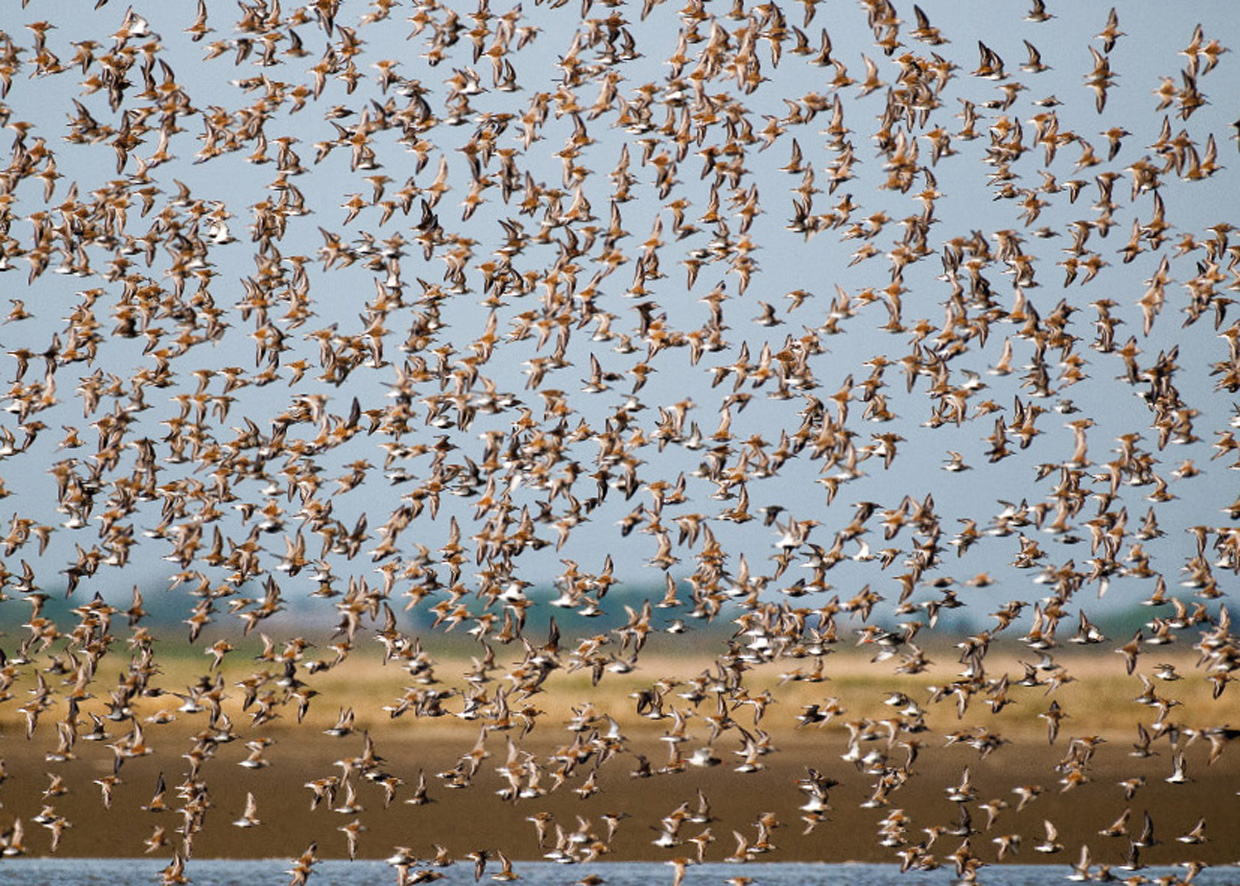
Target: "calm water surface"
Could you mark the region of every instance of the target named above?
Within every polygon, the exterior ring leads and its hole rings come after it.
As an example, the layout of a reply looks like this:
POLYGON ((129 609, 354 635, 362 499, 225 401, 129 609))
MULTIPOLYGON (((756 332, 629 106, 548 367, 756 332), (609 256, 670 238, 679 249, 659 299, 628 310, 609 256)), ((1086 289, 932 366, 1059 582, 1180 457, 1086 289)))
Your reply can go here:
MULTIPOLYGON (((728 878, 741 875, 752 878, 754 886, 803 886, 807 884, 863 884, 869 886, 946 886, 954 880, 951 869, 903 874, 894 865, 860 864, 752 863, 741 865, 714 863, 690 867, 684 885, 722 884, 728 878)), ((159 883, 165 862, 146 859, 18 859, 0 861, 0 886, 65 886, 87 884, 159 883)), ((617 863, 565 866, 549 863, 518 863, 513 866, 523 886, 570 886, 589 873, 603 876, 609 886, 671 886, 673 871, 662 863, 617 863)), ((289 859, 258 861, 194 860, 186 871, 192 883, 201 886, 255 886, 288 883, 289 859)), ((381 861, 326 861, 316 865, 309 882, 314 886, 364 886, 396 883, 395 870, 381 861)), ((1006 865, 983 868, 979 882, 996 886, 1038 886, 1063 883, 1072 871, 1069 866, 1006 865)), ((1202 886, 1223 886, 1240 882, 1240 869, 1229 867, 1204 870, 1193 882, 1202 886)), ((474 882, 472 865, 458 863, 442 870, 441 886, 471 886, 474 882)), ((1185 875, 1183 868, 1150 868, 1140 872, 1152 882, 1165 875, 1185 875)), ((495 868, 489 867, 481 882, 488 883, 495 868)))

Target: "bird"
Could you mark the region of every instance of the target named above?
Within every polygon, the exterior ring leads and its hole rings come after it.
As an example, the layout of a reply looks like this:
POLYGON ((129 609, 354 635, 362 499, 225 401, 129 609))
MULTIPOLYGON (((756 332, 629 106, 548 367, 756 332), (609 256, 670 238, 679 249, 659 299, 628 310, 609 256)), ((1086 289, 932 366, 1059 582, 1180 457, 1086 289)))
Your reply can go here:
POLYGON ((480 881, 486 870, 487 865, 492 857, 492 852, 489 850, 473 850, 466 855, 474 864, 473 870, 475 882, 480 881))
POLYGON ((1061 721, 1068 716, 1059 706, 1057 701, 1052 701, 1048 711, 1038 716, 1047 720, 1048 739, 1048 743, 1053 744, 1059 732, 1061 721))
POLYGON ((510 881, 521 878, 513 870, 512 863, 510 859, 501 851, 496 850, 496 858, 502 866, 500 870, 491 874, 490 879, 501 882, 510 881))
POLYGON ((150 801, 141 808, 146 812, 158 813, 168 811, 165 801, 166 786, 162 771, 158 777, 154 793, 150 801))
POLYGON ((1194 845, 1203 842, 1207 839, 1205 835, 1206 817, 1201 817, 1193 827, 1183 834, 1175 838, 1177 842, 1190 845, 1194 845))
POLYGON ((256 802, 252 792, 247 792, 245 807, 241 817, 232 823, 237 827, 246 828, 256 827, 262 823, 257 818, 256 802))
POLYGON ((308 881, 314 866, 319 860, 317 856, 317 841, 312 841, 304 851, 294 860, 292 868, 285 872, 291 875, 291 882, 301 885, 308 881))
POLYGON ((166 837, 166 828, 161 825, 157 825, 150 836, 145 841, 146 853, 149 854, 168 844, 166 837))
POLYGON ((1043 822, 1045 835, 1045 839, 1033 848, 1035 851, 1047 854, 1053 854, 1063 850, 1062 844, 1058 843, 1058 830, 1047 818, 1043 822))
POLYGON ((1102 31, 1097 34, 1095 38, 1103 41, 1103 51, 1110 54, 1119 36, 1123 36, 1123 32, 1118 29, 1118 18, 1116 10, 1113 6, 1108 13, 1106 25, 1102 31))
POLYGON ((347 824, 336 828, 346 835, 348 857, 350 861, 355 860, 360 838, 360 834, 367 829, 357 818, 347 824))
POLYGON ((664 862, 674 868, 673 886, 681 886, 686 875, 687 869, 693 862, 690 858, 679 857, 671 860, 664 862))
POLYGON ((1173 771, 1171 775, 1164 779, 1167 783, 1174 784, 1185 784, 1192 780, 1186 773, 1186 762, 1182 751, 1177 751, 1173 758, 1173 771))
MULTIPOLYGON (((294 776, 345 823, 325 854, 355 856, 406 785, 429 827, 449 823, 499 776, 492 846, 519 830, 536 846, 473 849, 474 878, 517 879, 510 857, 583 864, 627 849, 620 822, 639 818, 680 883, 711 854, 714 821, 734 819, 732 863, 826 852, 809 834, 854 825, 844 809, 891 807, 856 853, 974 881, 983 863, 972 838, 1037 801, 1046 808, 1036 852, 1061 853, 1062 795, 1106 774, 1128 803, 1162 778, 1194 809, 1235 736, 1223 700, 1239 666, 1225 593, 1240 564, 1239 506, 1219 491, 1239 452, 1240 329, 1233 318, 1239 250, 1223 196, 1235 190, 1219 142, 1240 135, 1215 84, 1228 81, 1232 20, 1208 9, 1178 44, 1173 14, 1085 27, 1039 0, 958 23, 871 0, 813 29, 817 0, 796 16, 777 4, 580 4, 415 4, 404 23, 380 0, 350 19, 339 2, 241 4, 231 16, 200 0, 176 29, 131 8, 112 19, 97 10, 0 33, 0 123, 13 134, 0 181, 0 273, 21 269, 2 328, 12 375, 0 395, 1 596, 16 616, 0 658, 0 701, 12 701, 28 741, 9 751, 9 768, 48 774, 6 784, 15 811, 38 801, 53 853, 73 824, 62 814, 90 769, 111 824, 168 858, 163 881, 187 883, 228 791, 216 759, 252 770, 238 827, 258 827, 255 793, 274 796, 294 776), (809 726, 843 736, 844 776, 818 762, 774 783, 809 726), (420 758, 375 747, 403 733, 445 750, 434 799, 420 758), (958 809, 950 822, 911 821, 919 796, 940 790, 958 809), (1036 748, 1021 719, 1044 718, 1051 747, 1068 721, 1063 756, 1036 748), (784 801, 795 803, 805 832, 774 843, 784 801), (934 741, 987 762, 938 764, 934 741), (1094 707, 1080 693, 1112 679, 1122 688, 1094 707), (1153 94, 1125 95, 1138 56, 1153 94), (132 810, 177 818, 137 833, 132 810), (132 796, 127 783, 159 772, 153 796, 132 796), (1115 734, 1136 726, 1132 745, 1107 754, 1115 734), (937 860, 930 849, 947 836, 962 842, 937 860), (573 827, 555 793, 581 808, 573 827)), ((1123 838, 1126 869, 1155 843, 1151 811, 1133 838, 1130 811, 1081 805, 1073 827, 1123 838)), ((1226 822, 1211 815, 1175 839, 1189 876, 1228 845, 1226 822)), ((266 851, 292 856, 291 883, 308 881, 320 852, 297 820, 273 829, 266 851)), ((435 843, 433 859, 395 848, 398 883, 433 882, 455 858, 435 843)), ((1030 843, 1026 825, 991 837, 998 860, 1030 843)), ((1083 845, 1073 879, 1111 879, 1083 845)), ((23 818, 10 819, 2 852, 26 853, 23 818)))
POLYGON ((1128 822, 1131 816, 1131 808, 1127 806, 1115 822, 1098 832, 1100 835, 1112 837, 1127 836, 1127 828, 1128 822))

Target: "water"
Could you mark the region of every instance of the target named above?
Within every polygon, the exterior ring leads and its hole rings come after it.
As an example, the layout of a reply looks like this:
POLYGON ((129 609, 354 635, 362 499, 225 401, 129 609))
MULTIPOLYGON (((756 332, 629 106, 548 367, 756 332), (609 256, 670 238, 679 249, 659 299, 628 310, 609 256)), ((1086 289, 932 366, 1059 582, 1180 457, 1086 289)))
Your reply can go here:
MULTIPOLYGON (((751 877, 754 886, 806 886, 810 884, 863 884, 867 886, 946 886, 955 879, 951 868, 902 874, 897 866, 878 864, 750 863, 742 865, 711 863, 689 867, 683 886, 721 884, 730 877, 751 877)), ((67 886, 159 883, 165 861, 149 859, 43 859, 23 858, 0 861, 0 886, 67 886)), ((671 886, 673 869, 659 862, 610 862, 568 867, 551 863, 516 863, 513 868, 523 886, 571 886, 588 874, 601 875, 609 886, 671 886)), ((195 886, 255 886, 288 883, 290 859, 256 861, 194 860, 185 872, 195 886)), ((309 882, 313 886, 365 886, 396 883, 395 869, 381 861, 324 861, 316 865, 309 882)), ((1064 883, 1072 870, 1068 865, 1001 865, 982 869, 979 882, 993 886, 1041 886, 1064 883)), ((473 865, 460 863, 438 870, 444 874, 440 886, 473 886, 473 865)), ((1201 886, 1219 886, 1238 882, 1235 867, 1206 869, 1192 881, 1201 886)), ((1151 883, 1164 876, 1184 877, 1184 868, 1150 868, 1140 871, 1151 883)), ((489 866, 481 882, 487 883, 495 868, 489 866)))

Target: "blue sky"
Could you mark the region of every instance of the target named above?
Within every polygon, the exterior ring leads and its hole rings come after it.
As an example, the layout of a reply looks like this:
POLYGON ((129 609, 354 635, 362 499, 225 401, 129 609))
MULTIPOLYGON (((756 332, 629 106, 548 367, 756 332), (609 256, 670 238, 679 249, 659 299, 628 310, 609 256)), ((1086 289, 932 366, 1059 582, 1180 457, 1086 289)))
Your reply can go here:
MULTIPOLYGON (((829 87, 836 69, 809 64, 789 36, 776 67, 768 39, 757 39, 763 81, 750 94, 721 76, 703 85, 720 106, 737 101, 757 134, 770 124, 783 130, 768 147, 746 145, 737 187, 718 188, 732 242, 739 240, 741 202, 755 192, 760 210, 747 233, 756 267, 743 294, 705 213, 712 177, 699 177, 704 149, 727 147, 726 127, 712 122, 676 166, 674 187, 661 198, 653 166, 641 163, 645 139, 653 157, 671 157, 676 145, 659 127, 687 112, 668 64, 694 8, 663 2, 642 20, 639 6, 492 5, 485 48, 497 20, 519 8, 516 26, 539 30, 528 47, 510 52, 519 90, 494 88, 488 58, 474 56, 464 31, 445 59, 432 67, 425 58, 433 25, 411 35, 416 6, 393 5, 390 19, 360 26, 362 4, 344 4, 339 19, 363 41, 354 63, 360 76, 351 94, 345 82, 330 76, 319 98, 291 114, 286 104, 263 125, 273 155, 276 138, 296 138, 294 148, 309 171, 292 179, 312 213, 292 219, 279 247, 285 257, 305 255, 314 315, 289 331, 281 380, 238 390, 226 420, 214 420, 214 435, 229 440, 249 415, 265 434, 272 418, 302 397, 323 397, 331 415, 346 416, 355 396, 363 409, 383 407, 398 366, 408 357, 399 348, 418 312, 419 279, 443 286, 446 247, 426 262, 415 245, 400 261, 405 304, 388 317, 385 356, 393 365, 357 368, 340 387, 317 380, 317 329, 358 336, 366 328, 359 315, 388 273, 354 265, 324 270, 320 227, 354 244, 412 234, 419 215, 396 212, 385 225, 380 207, 367 204, 346 224, 346 204, 354 195, 369 203, 373 184, 366 177, 386 175, 386 196, 409 179, 425 188, 434 178, 441 157, 447 157, 449 189, 435 209, 449 235, 473 240, 466 289, 443 300, 432 348, 451 344, 455 362, 484 330, 483 264, 506 242, 501 219, 516 218, 534 236, 539 216, 517 216, 521 190, 504 204, 498 186, 485 191, 486 202, 464 220, 461 206, 471 182, 467 155, 461 149, 502 115, 515 115, 495 143, 513 150, 522 178, 563 186, 561 149, 575 132, 571 115, 556 116, 559 65, 576 38, 622 16, 640 56, 602 65, 597 47, 582 46, 582 63, 599 69, 573 89, 590 142, 572 162, 590 170, 580 186, 605 230, 613 186, 607 176, 625 148, 634 198, 619 205, 627 262, 597 283, 596 305, 638 346, 635 353, 617 353, 619 341, 591 338, 594 325, 572 330, 565 367, 551 370, 542 386, 566 391, 573 421, 600 429, 634 387, 629 370, 645 358, 636 306, 651 301, 673 331, 699 328, 710 313, 702 298, 722 286, 727 344, 693 366, 684 347, 654 353, 632 426, 651 434, 662 407, 691 400, 689 416, 707 436, 730 394, 750 395, 731 406, 732 464, 746 439, 759 434, 770 446, 795 431, 810 400, 771 398, 772 383, 711 386, 714 369, 822 327, 842 290, 857 308, 809 359, 824 402, 850 377, 859 386, 880 354, 895 362, 908 353, 918 320, 931 344, 942 328, 951 286, 942 279, 944 245, 978 231, 993 251, 996 231, 1013 231, 1037 271, 1027 302, 1045 319, 1062 299, 1075 308, 1068 328, 1088 378, 1064 388, 1051 349, 1052 397, 1033 399, 1021 379, 1031 354, 1020 324, 997 314, 984 345, 977 341, 949 363, 952 385, 981 384, 960 426, 924 427, 934 403, 921 376, 910 393, 898 364, 886 370, 889 423, 863 418, 864 402, 848 405, 856 447, 873 446, 884 433, 903 438, 889 468, 877 450, 829 504, 821 461, 800 454, 775 473, 746 483, 752 510, 778 504, 781 517, 818 521, 809 540, 827 549, 863 500, 881 512, 932 494, 944 535, 942 562, 924 580, 988 573, 998 581, 979 605, 1038 597, 1033 570, 1013 567, 1018 539, 985 537, 961 558, 946 544, 968 519, 984 530, 1004 507, 1001 502, 1045 502, 1061 473, 1037 480, 1039 465, 1059 465, 1071 458, 1074 436, 1065 423, 1087 416, 1090 462, 1083 480, 1089 492, 1122 435, 1136 432, 1176 498, 1156 505, 1164 537, 1143 542, 1157 570, 1172 584, 1195 549, 1188 527, 1231 523, 1219 510, 1233 500, 1232 457, 1210 460, 1234 416, 1234 397, 1214 389, 1211 366, 1227 358, 1212 312, 1185 327, 1186 283, 1200 274, 1205 247, 1176 256, 1176 244, 1186 235, 1205 242, 1218 222, 1235 222, 1235 51, 1223 53, 1208 74, 1198 54, 1198 82, 1208 101, 1185 119, 1153 95, 1166 77, 1181 87, 1198 20, 1224 48, 1235 45, 1237 23, 1224 4, 1124 5, 1118 23, 1124 33, 1104 56, 1113 75, 1104 110, 1086 81, 1104 41, 1093 36, 1105 28, 1106 4, 1048 4, 1055 18, 1033 24, 1020 4, 920 3, 948 43, 930 45, 912 38, 913 4, 896 3, 901 46, 885 55, 859 3, 819 3, 811 23, 801 3, 781 7, 816 53, 825 27, 833 54, 858 82, 867 59, 885 84, 862 96, 860 85, 829 87), (927 238, 928 255, 903 270, 903 331, 882 329, 888 318, 882 299, 859 303, 892 282, 888 253, 901 240, 901 221, 923 211, 921 172, 908 192, 884 188, 888 174, 874 141, 888 92, 911 57, 955 64, 940 104, 908 127, 902 121, 890 128, 916 144, 940 194, 927 238), (1195 411, 1194 441, 1158 448, 1150 410, 1123 377, 1124 363, 1090 348, 1097 299, 1113 299, 1117 342, 1136 336, 1141 367, 1178 345, 1176 382, 1186 407, 1195 411), (422 135, 431 145, 424 170, 390 131, 374 136, 380 169, 351 169, 349 147, 336 147, 318 164, 315 150, 390 99, 400 108, 406 99, 378 84, 376 62, 397 61, 399 76, 418 81, 440 122, 422 135), (1131 165, 1143 160, 1164 165, 1152 148, 1166 120, 1201 156, 1211 135, 1218 148, 1219 171, 1197 181, 1161 172, 1159 194, 1170 226, 1166 241, 1125 264, 1121 253, 1133 225, 1155 217, 1152 191, 1131 195, 1131 165), (1078 169, 1084 142, 1063 139, 1050 162, 1039 145, 1011 161, 1012 179, 992 181, 992 132, 1022 132, 1023 145, 1034 145, 1035 118, 1052 95, 1060 133, 1073 132, 1092 147, 1099 164, 1078 169), (827 213, 847 195, 855 206, 849 224, 808 237, 787 229, 803 174, 785 168, 795 140, 815 178, 814 213, 827 213), (988 464, 995 414, 977 415, 976 404, 991 399, 1010 418, 1015 398, 1050 410, 1036 422, 1041 435, 1011 457, 988 464), (1105 263, 1095 280, 1063 285, 1075 223, 1097 219, 1098 174, 1115 173, 1110 233, 1092 226, 1084 247, 1105 263), (839 97, 855 176, 828 194, 828 166, 840 156, 825 131, 830 109, 806 122, 789 119, 815 93, 828 103, 839 97), (619 97, 635 102, 653 84, 653 131, 618 126, 618 103, 590 119, 603 74, 612 73, 619 97), (446 123, 446 82, 455 72, 477 71, 480 88, 460 126, 446 123), (1138 304, 1163 257, 1170 258, 1166 303, 1148 336, 1138 304), (657 251, 663 277, 647 283, 648 293, 634 294, 633 264, 660 223, 662 244, 657 251), (519 122, 539 92, 549 93, 552 111, 528 150, 518 136, 519 122), (592 357, 620 377, 601 393, 582 392, 592 357), (981 64, 979 41, 1001 58, 1008 76, 996 81, 973 73, 981 64), (950 133, 953 153, 929 165, 934 127, 950 133), (682 200, 695 231, 677 240, 672 202, 682 200), (1048 71, 1024 72, 1026 39, 1039 50, 1048 71), (973 140, 960 137, 964 102, 978 114, 973 140), (1005 377, 989 373, 1010 341, 1014 371, 1005 377), (1128 132, 1109 159, 1105 131, 1120 126, 1128 132), (1069 189, 1024 192, 1079 179, 1080 198, 1069 200, 1069 189), (973 468, 960 473, 941 471, 949 451, 973 468), (1028 224, 1020 202, 1031 196, 1046 203, 1028 224), (1003 98, 1002 85, 1020 83, 1010 107, 984 107, 1003 98), (1204 471, 1191 479, 1172 476, 1186 459, 1204 471), (298 383, 286 364, 304 358, 311 365, 298 383), (691 287, 684 262, 705 257, 691 287), (852 263, 858 246, 873 243, 874 257, 852 263), (775 325, 756 324, 770 304, 775 325)), ((158 191, 154 213, 130 205, 127 230, 136 237, 185 182, 193 197, 222 208, 235 241, 211 246, 215 304, 231 326, 217 343, 198 344, 176 360, 172 388, 147 388, 150 409, 133 415, 130 438, 160 440, 179 408, 171 399, 196 390, 194 371, 255 366, 252 319, 243 318, 243 279, 253 275, 252 206, 275 197, 273 163, 247 163, 255 144, 198 164, 204 120, 213 107, 234 115, 262 92, 246 91, 246 79, 311 83, 325 33, 313 21, 296 27, 309 55, 257 67, 261 50, 235 65, 234 6, 208 3, 213 33, 194 43, 183 30, 193 22, 192 6, 135 3, 159 37, 158 55, 175 73, 199 113, 183 118, 168 148, 175 157, 150 173, 158 191), (204 58, 212 41, 231 41, 215 59, 204 58)), ((57 509, 52 464, 72 456, 88 463, 96 433, 75 389, 96 368, 127 381, 154 362, 144 339, 109 335, 122 284, 48 271, 26 285, 28 265, 18 258, 4 278, 9 298, 22 298, 33 317, 0 328, 4 350, 46 348, 54 331, 64 338, 77 293, 95 286, 102 331, 94 364, 70 363, 56 370, 58 404, 34 416, 48 425, 27 450, 0 461, 0 475, 14 494, 0 503, 0 515, 53 527, 47 556, 35 557, 33 542, 5 560, 14 572, 22 557, 35 566, 39 585, 55 589, 76 550, 98 543, 97 523, 72 529, 57 509), (87 447, 72 454, 57 448, 63 425, 77 426, 87 447)), ((126 10, 115 2, 90 12, 76 4, 33 4, 0 12, 0 26, 25 52, 4 102, 14 121, 31 123, 25 144, 41 139, 56 153, 57 189, 47 204, 38 178, 27 178, 13 190, 11 237, 28 244, 32 213, 54 210, 76 182, 79 197, 135 174, 138 158, 155 152, 156 132, 118 169, 108 142, 69 145, 67 120, 79 100, 101 124, 118 127, 124 114, 150 104, 141 98, 140 63, 128 75, 134 83, 118 113, 109 109, 104 92, 84 95, 80 72, 33 77, 33 21, 54 22, 46 45, 66 64, 74 55, 73 40, 96 38, 107 51, 126 10)), ((678 443, 640 447, 640 487, 630 501, 617 488, 572 531, 561 551, 552 546, 520 556, 517 575, 544 584, 563 569, 561 557, 596 573, 609 553, 626 585, 662 587, 663 571, 646 563, 657 548, 647 533, 623 536, 615 523, 652 496, 645 486, 686 478, 687 502, 668 506, 664 520, 676 540, 676 517, 700 512, 736 569, 743 554, 754 573, 772 575, 767 590, 775 595, 806 571, 773 577, 777 528, 717 519, 733 503, 710 497, 716 486, 695 476, 704 452, 678 443)), ((499 341, 480 373, 521 402, 466 429, 428 427, 422 421, 403 443, 430 443, 445 434, 455 447, 447 459, 459 465, 482 458, 479 433, 508 432, 523 405, 542 421, 544 398, 526 386, 526 362, 547 356, 536 338, 511 339, 524 314, 539 311, 545 282, 495 308, 499 341)), ((354 439, 316 457, 336 518, 350 528, 366 513, 371 533, 400 505, 408 485, 392 485, 383 473, 383 433, 354 439), (375 465, 362 485, 335 497, 333 479, 359 458, 375 465)), ((160 521, 160 501, 144 501, 123 517, 139 539, 123 572, 105 564, 84 589, 123 593, 135 582, 156 587, 177 568, 162 560, 168 543, 141 536, 160 521)), ((847 560, 827 575, 836 592, 850 597, 863 583, 892 598, 912 539, 907 528, 891 544, 902 548, 894 566, 847 560)), ((1023 530, 1046 553, 1038 565, 1089 569, 1089 534, 1081 523, 1097 512, 1091 499, 1065 534, 1023 530)), ((472 564, 474 502, 446 494, 439 520, 424 513, 401 537, 436 551, 447 539, 448 516, 456 515, 472 564)), ((260 505, 274 498, 289 512, 283 531, 261 536, 269 569, 283 552, 298 506, 261 478, 238 480, 234 492, 260 505)), ((730 18, 727 3, 701 5, 700 35, 769 26, 770 5, 730 18)), ((523 273, 544 276, 569 234, 562 225, 546 244, 531 244, 513 263, 523 273)), ((1009 313, 1016 302, 1011 275, 998 260, 984 269, 996 306, 1009 313)), ((1153 485, 1121 487, 1130 532, 1140 526, 1153 485)), ((570 488, 584 500, 594 493, 590 438, 572 444, 584 475, 570 488)), ((1151 579, 1116 576, 1108 598, 1130 602, 1150 593, 1151 579)), ((377 580, 369 556, 331 557, 342 583, 352 574, 377 580)), ((199 465, 161 463, 160 483, 180 478, 207 480, 199 465)), ((598 245, 578 259, 578 292, 602 266, 598 245)), ((167 285, 168 254, 158 248, 151 266, 134 268, 157 285, 167 285)), ((536 512, 547 491, 513 485, 513 499, 536 512)), ((106 472, 92 521, 134 452, 106 472)), ((671 574, 682 579, 693 568, 694 547, 680 544, 671 574)), ((454 3, 428 13, 442 23, 449 9, 471 28, 473 10, 454 3)), ((231 514, 215 525, 240 541, 250 527, 231 514)), ((280 581, 292 596, 314 587, 307 573, 280 581)), ((1237 276, 1220 260, 1219 296, 1237 276)), ((875 551, 888 545, 874 525, 866 539, 875 551)), ((409 470, 424 479, 428 459, 409 461, 409 470)), ((19 417, 0 417, 21 443, 19 417)), ((932 599, 938 591, 921 586, 913 599, 932 599)), ((176 318, 157 319, 175 339, 176 318)), ((212 376, 207 391, 220 394, 223 379, 212 376)), ((439 394, 438 384, 424 384, 421 396, 439 394)), ((92 247, 97 271, 108 258, 92 247)))

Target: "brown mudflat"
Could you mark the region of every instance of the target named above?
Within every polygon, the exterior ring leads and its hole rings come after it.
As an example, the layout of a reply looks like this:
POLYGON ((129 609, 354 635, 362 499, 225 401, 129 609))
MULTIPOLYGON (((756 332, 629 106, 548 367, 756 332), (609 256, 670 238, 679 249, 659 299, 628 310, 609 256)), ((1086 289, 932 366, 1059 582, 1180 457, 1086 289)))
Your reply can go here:
MULTIPOLYGON (((287 854, 316 840, 321 857, 344 856, 347 842, 341 827, 360 821, 359 856, 383 858, 402 845, 425 857, 440 843, 457 859, 476 849, 499 849, 515 859, 539 858, 555 844, 556 829, 603 837, 606 815, 622 814, 606 859, 664 859, 698 852, 693 837, 703 841, 705 859, 718 861, 737 850, 737 833, 751 846, 759 835, 756 820, 769 811, 777 822, 761 860, 898 861, 900 850, 920 842, 941 861, 966 839, 981 860, 995 861, 998 837, 1021 836, 1019 853, 1006 858, 1026 863, 1073 861, 1087 843, 1096 862, 1120 864, 1149 811, 1157 843, 1141 851, 1141 861, 1162 864, 1193 857, 1214 864, 1236 862, 1240 843, 1240 752, 1226 748, 1211 765, 1209 740, 1194 736, 1193 718, 1208 706, 1186 687, 1177 730, 1152 741, 1148 758, 1135 756, 1136 722, 1150 726, 1156 715, 1130 699, 1136 679, 1078 663, 1076 678, 1048 697, 1043 688, 1016 688, 1013 705, 997 714, 976 702, 959 717, 953 700, 922 706, 931 731, 900 735, 890 747, 883 731, 863 729, 890 715, 885 700, 894 688, 920 700, 933 676, 888 678, 866 660, 840 656, 823 683, 783 682, 775 670, 755 672, 750 693, 775 685, 781 692, 755 727, 748 706, 729 709, 735 724, 710 749, 711 766, 682 762, 707 744, 714 700, 693 703, 669 693, 668 709, 687 711, 679 764, 668 762, 675 719, 638 716, 632 694, 662 675, 670 684, 704 668, 692 659, 651 659, 656 666, 626 675, 609 675, 593 690, 581 675, 560 674, 527 701, 537 710, 534 728, 521 739, 521 726, 486 732, 482 759, 468 789, 452 789, 441 776, 476 746, 481 726, 451 715, 433 718, 374 716, 376 698, 408 681, 403 672, 358 660, 343 665, 328 698, 356 700, 352 731, 340 737, 325 736, 339 712, 312 705, 304 723, 296 724, 292 710, 221 747, 202 767, 211 805, 191 848, 195 857, 262 857, 287 854), (358 809, 342 812, 345 790, 312 811, 310 782, 342 773, 338 761, 362 754, 368 737, 381 761, 376 772, 401 779, 389 808, 379 783, 352 775, 358 809), (564 768, 574 734, 565 728, 591 697, 603 732, 611 714, 624 745, 600 766, 598 755, 564 768), (510 784, 496 771, 509 762, 509 739, 520 740, 515 759, 534 762, 544 773, 534 789, 542 794, 513 801, 499 794, 510 784), (828 790, 828 807, 811 829, 802 808, 810 796, 797 785, 811 769, 839 783, 828 790), (821 726, 796 724, 802 705, 841 693, 858 703, 821 726), (763 735, 774 750, 759 757, 759 770, 741 774, 742 737, 763 735), (259 735, 271 739, 262 768, 244 769, 245 741, 259 735), (1053 699, 1067 712, 1053 745, 1040 717, 1053 699), (665 818, 687 809, 671 846, 656 845, 665 818), (260 826, 238 828, 247 792, 254 793, 260 826), (1127 808, 1132 809, 1126 837, 1098 834, 1127 808), (1058 830, 1059 852, 1042 854, 1033 848, 1046 840, 1046 820, 1058 830), (1186 783, 1168 783, 1175 769, 1172 739, 1182 748, 1186 783), (899 771, 901 784, 874 803, 875 785, 899 771), (1204 815, 1206 842, 1180 843, 1204 815), (532 817, 549 814, 546 841, 540 847, 532 817), (887 845, 879 843, 882 821, 902 821, 887 845), (410 805, 422 772, 430 803, 410 805), (1014 787, 1041 788, 1022 810, 1014 787), (1129 800, 1120 781, 1144 779, 1129 800), (636 776, 640 754, 648 759, 652 775, 636 776), (864 736, 850 753, 850 731, 860 728, 864 736), (953 803, 948 792, 963 789, 970 800, 953 803), (921 741, 911 767, 908 744, 921 741), (1081 747, 1094 748, 1081 766, 1081 747), (697 816, 704 796, 709 815, 697 816)), ((60 856, 128 856, 141 854, 155 827, 163 826, 170 843, 161 854, 180 847, 177 790, 189 762, 176 755, 190 750, 206 715, 177 713, 174 721, 143 727, 155 753, 123 762, 108 811, 93 780, 114 772, 114 754, 105 742, 77 742, 75 759, 56 765, 69 793, 44 800, 47 742, 24 739, 20 722, 6 719, 0 748, 9 776, 3 787, 3 820, 24 819, 28 852, 46 852, 49 834, 31 822, 46 801, 73 824, 62 836, 60 856), (144 812, 162 772, 168 787, 165 812, 144 812)), ((144 700, 143 717, 180 705, 175 695, 144 700)), ((250 719, 233 697, 225 706, 239 726, 250 719)))

